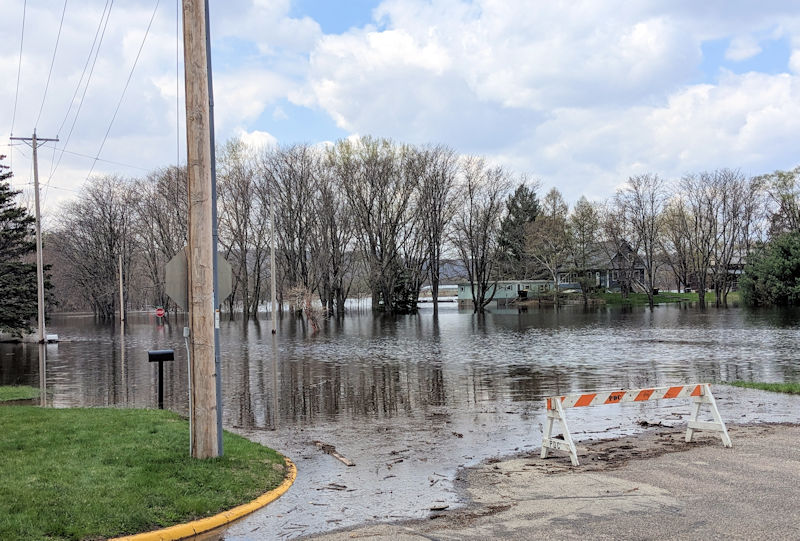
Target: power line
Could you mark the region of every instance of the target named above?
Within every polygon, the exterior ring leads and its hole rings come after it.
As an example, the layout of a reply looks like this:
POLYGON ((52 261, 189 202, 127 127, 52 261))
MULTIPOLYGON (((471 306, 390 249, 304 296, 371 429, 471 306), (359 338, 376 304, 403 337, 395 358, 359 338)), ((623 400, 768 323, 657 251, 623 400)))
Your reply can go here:
MULTIPOLYGON (((24 36, 26 13, 27 0, 25 0, 23 4, 22 22, 20 42, 19 57, 17 79, 11 126, 10 134, 13 136, 13 132, 15 120, 18 101, 18 97, 21 74, 22 56, 24 36)), ((11 152, 10 166, 13 167, 13 152, 11 152)))
POLYGON ((153 22, 156 15, 160 0, 157 0, 143 39, 136 56, 132 67, 113 115, 96 156, 91 168, 87 176, 87 180, 90 177, 96 163, 102 151, 119 110, 139 59, 153 22))
POLYGON ((65 124, 81 86, 84 77, 93 53, 95 45, 97 41, 109 4, 109 0, 106 1, 94 38, 94 39, 85 63, 84 66, 83 71, 68 106, 67 112, 57 131, 60 135, 61 130, 65 124))
MULTIPOLYGON (((61 151, 68 154, 86 158, 95 160, 111 164, 140 170, 145 171, 151 171, 149 169, 120 162, 99 158, 89 155, 63 149, 61 151)), ((43 148, 51 148, 56 149, 55 145, 54 147, 49 147, 42 145, 43 148)))
POLYGON ((53 68, 58 48, 58 46, 63 25, 64 18, 67 5, 67 0, 65 0, 63 8, 53 54, 49 71, 40 108, 36 121, 34 125, 35 130, 38 125, 46 99, 53 68))
MULTIPOLYGON (((181 0, 176 0, 176 49, 175 47, 176 55, 176 168, 180 168, 180 87, 179 64, 179 55, 180 15, 180 8, 181 0)), ((178 174, 176 170, 176 179, 178 174)))
MULTIPOLYGON (((70 128, 62 149, 66 149, 72 134, 82 107, 92 76, 110 17, 111 10, 113 7, 113 0, 107 0, 98 28, 98 33, 102 25, 102 33, 101 31, 98 43, 96 33, 95 40, 98 47, 94 50, 94 42, 87 59, 87 66, 92 56, 92 52, 94 51, 94 58, 87 78, 86 83, 70 128), (102 20, 105 16, 105 22, 102 20), (106 7, 108 8, 106 13, 106 7)), ((52 178, 59 166, 63 157, 63 150, 55 165, 49 174, 45 189, 45 198, 52 178)), ((72 100, 73 101, 79 89, 83 76, 82 76, 72 100)), ((58 134, 65 123, 63 122, 57 133, 58 134)), ((65 121, 69 114, 69 108, 64 120, 65 121)), ((71 110, 72 101, 69 106, 71 110)), ((87 69, 85 65, 84 72, 87 69)))

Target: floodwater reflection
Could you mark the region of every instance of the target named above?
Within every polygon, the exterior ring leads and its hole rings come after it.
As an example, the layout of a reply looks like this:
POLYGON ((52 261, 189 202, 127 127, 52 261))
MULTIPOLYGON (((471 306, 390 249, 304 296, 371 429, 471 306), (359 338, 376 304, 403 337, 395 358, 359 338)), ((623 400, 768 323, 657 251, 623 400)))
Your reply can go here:
MULTIPOLYGON (((629 309, 568 307, 563 309, 498 310, 483 317, 443 307, 437 320, 424 308, 419 315, 393 318, 363 314, 327 321, 314 336, 299 318, 282 319, 275 342, 267 325, 261 322, 223 321, 221 331, 224 415, 227 426, 274 428, 292 423, 340 422, 344 419, 395 417, 428 406, 472 407, 476 404, 500 400, 531 402, 548 394, 602 388, 635 387, 686 381, 722 381, 738 379, 797 381, 800 367, 795 353, 800 345, 798 310, 697 310, 676 305, 629 309)), ((55 406, 121 406, 146 407, 155 406, 155 368, 147 363, 146 350, 168 348, 176 351, 176 362, 165 366, 165 406, 181 413, 187 412, 186 363, 182 336, 183 316, 160 322, 150 314, 133 314, 122 330, 118 324, 99 324, 87 316, 55 316, 49 325, 63 340, 56 348, 48 349, 48 386, 55 406)), ((38 384, 38 355, 34 344, 0 345, 0 382, 38 384)))
MULTIPOLYGON (((224 426, 291 456, 302 473, 291 491, 269 507, 269 512, 257 513, 230 529, 225 537, 249 539, 252 531, 275 532, 292 537, 371 520, 425 516, 432 504, 458 504, 452 481, 459 466, 492 457, 531 449, 541 443, 538 425, 543 419, 542 398, 551 394, 590 390, 733 380, 800 381, 800 310, 695 309, 677 304, 655 308, 592 308, 499 310, 481 317, 443 305, 437 320, 427 306, 418 315, 394 318, 357 314, 325 322, 315 335, 299 319, 283 318, 274 339, 268 322, 223 321, 220 328, 224 426), (314 439, 330 443, 358 466, 349 469, 314 447, 314 439), (331 492, 332 483, 350 488, 331 492)), ((48 351, 47 387, 55 407, 88 406, 156 407, 156 365, 147 361, 148 349, 175 349, 175 362, 165 364, 165 407, 185 415, 188 409, 187 366, 182 330, 186 322, 183 316, 161 321, 150 314, 130 314, 122 333, 118 324, 100 324, 86 316, 56 316, 48 325, 63 341, 48 351)), ((748 391, 721 390, 718 400, 723 417, 732 421, 797 420, 798 402, 748 391)), ((609 412, 604 406, 574 413, 576 438, 615 435, 658 406, 641 404, 609 412)), ((36 344, 0 344, 0 384, 36 384, 39 376, 36 344)), ((676 400, 660 409, 680 420, 689 406, 676 400)))

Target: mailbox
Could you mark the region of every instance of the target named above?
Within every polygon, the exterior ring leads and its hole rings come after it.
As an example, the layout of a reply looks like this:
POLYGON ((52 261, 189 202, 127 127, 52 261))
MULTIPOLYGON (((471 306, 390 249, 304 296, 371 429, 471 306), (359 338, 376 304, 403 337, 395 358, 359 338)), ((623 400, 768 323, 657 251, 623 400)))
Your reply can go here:
POLYGON ((174 361, 174 350, 170 349, 163 350, 148 350, 148 358, 149 362, 158 362, 158 408, 163 410, 163 363, 169 361, 174 361))
POLYGON ((148 350, 148 358, 149 362, 157 362, 174 361, 174 350, 170 349, 163 350, 148 350))

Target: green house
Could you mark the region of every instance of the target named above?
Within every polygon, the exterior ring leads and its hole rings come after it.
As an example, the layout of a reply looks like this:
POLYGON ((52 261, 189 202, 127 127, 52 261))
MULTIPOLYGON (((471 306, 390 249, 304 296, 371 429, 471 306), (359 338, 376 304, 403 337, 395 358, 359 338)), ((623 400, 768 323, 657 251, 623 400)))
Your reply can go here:
MULTIPOLYGON (((495 284, 491 284, 487 293, 486 298, 492 297, 490 304, 499 307, 506 306, 518 301, 530 299, 535 299, 542 295, 547 295, 552 293, 553 285, 551 281, 545 280, 501 280, 495 284)), ((472 285, 468 282, 458 283, 458 301, 459 307, 471 307, 473 302, 472 297, 472 285)))

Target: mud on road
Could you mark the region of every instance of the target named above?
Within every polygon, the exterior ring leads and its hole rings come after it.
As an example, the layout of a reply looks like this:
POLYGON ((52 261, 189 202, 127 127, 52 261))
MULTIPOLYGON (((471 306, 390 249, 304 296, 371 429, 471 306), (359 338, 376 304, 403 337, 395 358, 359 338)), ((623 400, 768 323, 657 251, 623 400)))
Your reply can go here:
POLYGON ((429 519, 371 526, 314 537, 327 540, 362 539, 541 539, 545 538, 642 539, 726 538, 731 539, 800 539, 800 515, 794 502, 800 478, 800 450, 796 444, 800 435, 800 425, 792 424, 729 425, 734 449, 724 449, 717 435, 698 433, 698 442, 685 443, 683 429, 657 426, 635 436, 578 443, 581 466, 572 467, 565 452, 542 460, 536 452, 502 460, 492 459, 459 472, 457 488, 468 504, 465 508, 432 512, 429 519))

